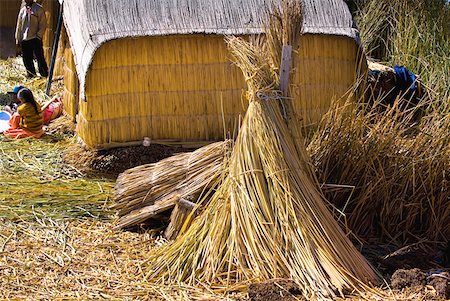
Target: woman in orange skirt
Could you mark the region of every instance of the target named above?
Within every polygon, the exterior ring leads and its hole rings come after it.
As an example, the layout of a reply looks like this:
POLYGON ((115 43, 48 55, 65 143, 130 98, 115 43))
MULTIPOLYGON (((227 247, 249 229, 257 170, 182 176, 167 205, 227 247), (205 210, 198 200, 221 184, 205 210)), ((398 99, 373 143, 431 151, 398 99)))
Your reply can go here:
POLYGON ((12 138, 23 138, 32 137, 37 138, 41 137, 44 133, 43 128, 43 122, 42 111, 40 105, 36 102, 32 93, 29 89, 23 88, 25 89, 20 90, 17 96, 21 103, 17 109, 17 112, 12 115, 10 122, 11 128, 4 132, 4 136, 5 135, 12 138))

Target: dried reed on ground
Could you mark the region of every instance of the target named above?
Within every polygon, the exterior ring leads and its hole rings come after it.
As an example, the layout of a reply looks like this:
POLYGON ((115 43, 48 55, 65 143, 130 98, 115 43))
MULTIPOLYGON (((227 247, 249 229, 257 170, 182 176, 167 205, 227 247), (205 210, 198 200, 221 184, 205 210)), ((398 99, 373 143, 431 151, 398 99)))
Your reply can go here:
MULTIPOLYGON (((0 299, 5 300, 94 300, 101 299, 118 300, 234 300, 233 296, 224 297, 198 288, 186 286, 159 286, 146 281, 141 269, 146 259, 145 254, 161 244, 154 233, 117 232, 112 230, 111 224, 90 219, 81 221, 57 220, 46 217, 27 222, 15 223, 3 220, 0 224, 0 266, 0 299)), ((236 296, 242 298, 243 294, 236 296)))
MULTIPOLYGON (((424 116, 419 124, 415 124, 414 118, 418 110, 426 111, 435 104, 424 103, 410 111, 405 112, 398 109, 398 102, 381 114, 375 103, 373 108, 364 109, 365 104, 348 103, 344 106, 336 105, 324 118, 322 123, 308 147, 322 183, 346 185, 354 187, 352 191, 331 192, 327 194, 328 198, 334 200, 335 205, 340 208, 344 207, 349 227, 362 237, 376 237, 402 243, 409 243, 424 239, 437 242, 447 242, 450 236, 450 207, 449 203, 450 195, 450 116, 436 110, 424 116)), ((448 112, 447 104, 441 104, 441 112, 448 112)))
MULTIPOLYGON (((173 283, 186 282, 191 284, 204 283, 213 288, 232 289, 246 283, 282 277, 291 278, 299 284, 306 298, 328 298, 348 290, 361 291, 368 288, 364 283, 379 281, 377 275, 346 236, 326 207, 326 203, 310 170, 307 156, 298 156, 307 152, 296 149, 304 146, 295 143, 282 114, 273 65, 269 63, 267 48, 246 42, 237 38, 230 38, 228 42, 238 65, 243 72, 248 84, 247 96, 250 103, 230 157, 226 175, 202 213, 185 233, 175 241, 150 253, 148 278, 157 281, 173 283)), ((300 6, 284 7, 296 11, 301 16, 300 6)), ((300 19, 290 19, 282 26, 290 26, 289 22, 297 23, 300 19)))
POLYGON ((115 185, 114 202, 111 208, 117 210, 119 219, 115 228, 124 228, 136 225, 161 212, 173 208, 177 200, 184 198, 191 198, 196 199, 201 196, 202 192, 207 192, 218 183, 220 177, 223 173, 224 159, 232 146, 230 140, 209 144, 191 153, 184 153, 176 155, 152 164, 143 165, 130 169, 119 175, 115 185))
POLYGON ((71 119, 72 118, 65 113, 63 115, 54 120, 48 125, 46 130, 46 134, 60 137, 65 138, 70 138, 74 136, 75 132, 75 125, 71 119))
POLYGON ((53 218, 63 218, 104 217, 108 216, 109 192, 113 184, 110 180, 99 179, 84 179, 79 171, 63 162, 62 154, 69 143, 67 141, 53 142, 51 137, 40 139, 26 139, 12 140, 0 135, 0 217, 18 220, 27 220, 34 219, 35 215, 46 215, 53 218))
MULTIPOLYGON (((21 61, 21 58, 17 57, 18 58, 11 58, 7 60, 0 60, 0 72, 1 76, 0 83, 0 106, 7 104, 10 100, 8 95, 6 95, 6 91, 11 91, 14 86, 21 85, 30 89, 33 93, 37 101, 42 104, 51 98, 45 94, 45 90, 47 79, 42 77, 28 78, 26 76, 26 70, 21 61)), ((52 87, 51 96, 57 94, 62 94, 62 85, 53 83, 52 87)), ((54 79, 54 81, 59 81, 59 79, 54 79)))

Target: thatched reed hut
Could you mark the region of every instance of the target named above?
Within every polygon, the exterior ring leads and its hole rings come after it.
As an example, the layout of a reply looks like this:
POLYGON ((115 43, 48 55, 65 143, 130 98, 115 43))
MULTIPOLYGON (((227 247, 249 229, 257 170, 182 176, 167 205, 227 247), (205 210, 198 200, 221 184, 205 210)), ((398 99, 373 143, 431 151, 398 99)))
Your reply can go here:
MULTIPOLYGON (((17 18, 20 9, 24 2, 19 0, 0 0, 0 58, 6 58, 15 56, 15 30, 17 18)), ((36 0, 34 1, 42 5, 46 13, 47 23, 47 29, 44 35, 43 40, 44 54, 48 64, 50 61, 52 47, 58 14, 59 4, 58 0, 36 0)))
MULTIPOLYGON (((271 1, 263 0, 178 0, 174 1, 148 0, 73 0, 64 2, 64 21, 68 39, 66 50, 66 80, 65 105, 73 116, 77 115, 77 130, 79 138, 87 145, 93 147, 111 147, 149 137, 152 141, 195 142, 224 139, 224 132, 230 132, 235 127, 237 116, 246 110, 241 97, 246 84, 240 71, 230 62, 230 56, 224 41, 224 35, 234 35, 245 36, 262 33, 264 12, 271 7, 271 1)), ((332 98, 341 96, 351 87, 359 73, 361 51, 358 42, 358 32, 353 26, 352 18, 343 0, 304 0, 304 35, 294 56, 295 73, 290 84, 296 97, 295 108, 305 124, 317 122, 320 117, 328 108, 332 98)))

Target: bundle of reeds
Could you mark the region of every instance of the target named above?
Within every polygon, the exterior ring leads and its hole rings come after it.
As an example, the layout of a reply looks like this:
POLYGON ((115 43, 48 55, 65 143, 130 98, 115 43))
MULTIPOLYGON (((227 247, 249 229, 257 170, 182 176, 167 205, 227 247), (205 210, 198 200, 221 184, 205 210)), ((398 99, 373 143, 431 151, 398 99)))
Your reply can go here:
POLYGON ((197 198, 205 191, 216 185, 219 178, 223 171, 224 160, 231 147, 231 141, 227 140, 210 144, 191 153, 184 153, 173 156, 155 163, 139 166, 128 170, 120 174, 116 182, 115 188, 113 209, 117 210, 119 218, 116 228, 124 228, 136 225, 164 211, 172 209, 177 201, 184 198, 197 198))
MULTIPOLYGON (((352 244, 326 207, 326 203, 311 172, 304 145, 295 143, 280 107, 281 96, 278 90, 278 74, 274 71, 267 45, 261 44, 251 44, 239 38, 230 38, 228 42, 238 65, 243 72, 248 84, 247 96, 250 103, 230 157, 226 175, 202 213, 184 233, 174 242, 164 246, 150 255, 150 270, 147 276, 154 281, 199 283, 205 283, 211 287, 229 289, 250 282, 282 277, 291 278, 299 284, 304 295, 309 298, 321 298, 333 296, 347 289, 358 290, 365 287, 364 282, 378 282, 374 271, 352 244)), ((293 28, 301 22, 301 10, 297 3, 284 6, 282 11, 296 12, 295 17, 277 24, 293 28)), ((279 43, 284 44, 281 37, 279 43)))

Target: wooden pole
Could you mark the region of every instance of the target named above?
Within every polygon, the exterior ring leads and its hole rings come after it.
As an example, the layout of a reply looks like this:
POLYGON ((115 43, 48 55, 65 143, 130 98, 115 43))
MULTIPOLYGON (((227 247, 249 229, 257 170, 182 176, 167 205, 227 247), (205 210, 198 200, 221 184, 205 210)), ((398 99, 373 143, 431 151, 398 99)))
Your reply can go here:
POLYGON ((58 47, 60 36, 62 24, 63 16, 63 5, 64 1, 62 1, 60 5, 57 26, 55 36, 53 43, 52 53, 51 60, 50 68, 48 76, 48 79, 46 87, 46 95, 49 96, 51 87, 54 69, 56 58, 58 47))
POLYGON ((176 204, 171 214, 170 223, 166 229, 164 233, 164 237, 169 240, 175 239, 178 235, 190 213, 191 213, 196 204, 184 199, 180 199, 176 204))
POLYGON ((280 88, 283 94, 283 96, 287 96, 288 95, 289 83, 289 79, 291 66, 292 54, 292 46, 290 45, 283 45, 280 69, 280 88))

